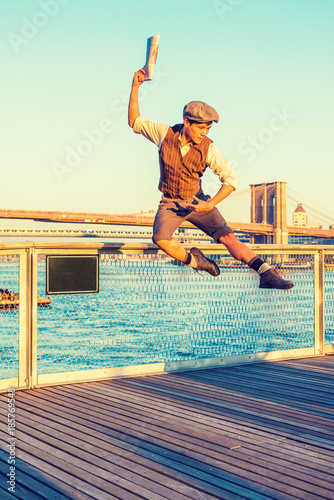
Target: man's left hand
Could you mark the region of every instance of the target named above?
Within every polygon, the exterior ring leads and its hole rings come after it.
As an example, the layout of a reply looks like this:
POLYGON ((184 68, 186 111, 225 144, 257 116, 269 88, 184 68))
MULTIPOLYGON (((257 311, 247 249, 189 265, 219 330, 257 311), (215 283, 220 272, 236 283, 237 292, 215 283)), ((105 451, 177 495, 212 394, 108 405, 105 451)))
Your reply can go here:
POLYGON ((186 208, 192 211, 199 212, 204 212, 212 210, 214 208, 214 204, 213 204, 211 199, 207 200, 209 201, 204 201, 194 196, 194 200, 196 200, 197 204, 192 203, 186 205, 186 208))

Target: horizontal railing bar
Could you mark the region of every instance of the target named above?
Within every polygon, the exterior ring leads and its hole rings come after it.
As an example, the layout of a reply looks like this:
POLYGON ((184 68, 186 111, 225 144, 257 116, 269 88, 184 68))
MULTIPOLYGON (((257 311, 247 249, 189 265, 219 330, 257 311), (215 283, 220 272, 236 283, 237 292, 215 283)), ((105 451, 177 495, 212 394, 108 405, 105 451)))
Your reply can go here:
MULTIPOLYGON (((126 251, 127 250, 160 250, 158 246, 154 244, 130 243, 121 243, 77 242, 66 242, 68 243, 52 242, 48 243, 42 242, 26 242, 22 243, 5 243, 0 244, 0 252, 4 251, 8 252, 19 249, 24 250, 28 248, 34 248, 38 251, 52 249, 92 249, 105 250, 105 249, 126 251)), ((254 250, 270 253, 276 251, 287 253, 296 252, 306 254, 314 254, 323 249, 327 253, 334 254, 334 249, 332 245, 285 245, 263 244, 248 244, 246 245, 254 250)), ((199 244, 200 248, 206 250, 211 250, 228 253, 227 249, 221 244, 199 244)), ((194 246, 193 244, 184 244, 184 248, 190 248, 194 246)))

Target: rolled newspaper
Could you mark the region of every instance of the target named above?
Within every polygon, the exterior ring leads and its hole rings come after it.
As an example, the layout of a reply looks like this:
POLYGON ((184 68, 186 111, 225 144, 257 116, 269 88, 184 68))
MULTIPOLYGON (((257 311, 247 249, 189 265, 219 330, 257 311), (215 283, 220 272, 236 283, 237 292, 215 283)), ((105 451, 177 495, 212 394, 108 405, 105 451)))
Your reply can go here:
POLYGON ((159 35, 154 35, 147 39, 147 43, 146 62, 144 68, 143 68, 146 72, 146 74, 144 80, 152 80, 155 67, 158 50, 159 45, 160 37, 159 35))

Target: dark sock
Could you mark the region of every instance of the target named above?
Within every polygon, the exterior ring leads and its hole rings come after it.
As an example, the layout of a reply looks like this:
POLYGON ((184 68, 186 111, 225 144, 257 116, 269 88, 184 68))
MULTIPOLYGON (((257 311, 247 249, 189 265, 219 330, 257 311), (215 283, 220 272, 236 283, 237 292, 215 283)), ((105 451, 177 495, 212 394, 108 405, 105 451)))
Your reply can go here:
POLYGON ((258 270, 264 262, 260 258, 256 256, 249 261, 247 265, 257 272, 258 270))
POLYGON ((257 272, 259 273, 257 274, 262 274, 271 268, 270 267, 270 266, 261 259, 257 256, 255 257, 249 261, 248 266, 250 267, 257 272))
POLYGON ((192 256, 191 255, 188 251, 186 254, 186 259, 182 261, 187 265, 189 265, 191 261, 192 256))

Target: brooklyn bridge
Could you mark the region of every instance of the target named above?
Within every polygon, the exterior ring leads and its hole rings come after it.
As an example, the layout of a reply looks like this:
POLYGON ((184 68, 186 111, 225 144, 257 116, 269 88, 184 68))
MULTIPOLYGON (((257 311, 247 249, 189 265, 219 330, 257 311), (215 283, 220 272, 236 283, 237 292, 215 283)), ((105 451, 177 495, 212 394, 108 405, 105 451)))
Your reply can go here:
MULTIPOLYGON (((321 239, 334 240, 334 215, 321 207, 312 208, 313 214, 317 216, 320 221, 327 223, 329 229, 323 228, 321 224, 305 225, 301 227, 294 225, 288 225, 287 218, 287 187, 285 182, 273 182, 269 183, 254 184, 240 193, 245 194, 247 190, 251 195, 250 222, 237 222, 228 220, 230 227, 237 233, 248 234, 250 243, 264 243, 285 244, 289 243, 289 236, 311 237, 321 239)), ((50 236, 94 236, 114 238, 118 237, 131 238, 150 238, 151 231, 138 231, 138 227, 152 227, 155 213, 143 214, 118 214, 27 210, 0 209, 0 219, 24 219, 42 222, 61 222, 65 223, 98 224, 117 226, 131 226, 133 230, 111 230, 57 229, 14 229, 0 229, 0 236, 28 236, 33 237, 50 236)), ((180 232, 186 240, 188 231, 192 239, 196 239, 196 235, 190 230, 195 228, 189 223, 183 223, 180 232)), ((298 201, 298 197, 290 195, 290 203, 298 201)), ((197 239, 207 239, 201 235, 197 239)))

